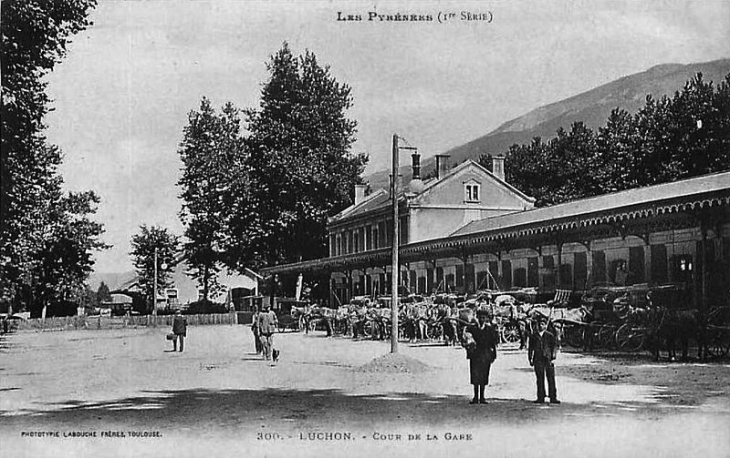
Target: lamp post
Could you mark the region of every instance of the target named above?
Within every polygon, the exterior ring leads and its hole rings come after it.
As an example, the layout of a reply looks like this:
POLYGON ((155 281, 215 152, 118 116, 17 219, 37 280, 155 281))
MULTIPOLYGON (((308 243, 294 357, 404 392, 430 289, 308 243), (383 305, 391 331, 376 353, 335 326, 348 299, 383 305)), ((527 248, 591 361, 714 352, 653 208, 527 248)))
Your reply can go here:
POLYGON ((417 148, 410 146, 400 146, 399 141, 400 137, 394 133, 392 143, 392 178, 391 182, 393 214, 392 261, 391 300, 391 353, 398 353, 398 303, 399 281, 399 223, 398 190, 399 150, 403 149, 416 150, 417 148))
POLYGON ((153 290, 153 316, 157 316, 157 292, 158 294, 157 288, 158 266, 158 249, 159 248, 155 247, 154 252, 154 267, 153 290))
MULTIPOLYGON (((155 247, 154 252, 154 268, 153 291, 153 316, 157 316, 157 308, 158 286, 158 249, 159 248, 155 247)), ((161 267, 163 271, 167 269, 167 265, 164 261, 160 267, 161 267)))

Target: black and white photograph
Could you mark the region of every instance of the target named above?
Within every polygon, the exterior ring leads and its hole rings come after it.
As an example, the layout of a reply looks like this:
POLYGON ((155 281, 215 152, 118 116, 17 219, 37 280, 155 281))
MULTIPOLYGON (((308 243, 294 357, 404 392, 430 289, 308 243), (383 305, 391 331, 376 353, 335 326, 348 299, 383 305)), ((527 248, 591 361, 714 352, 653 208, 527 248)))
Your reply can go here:
POLYGON ((727 457, 730 452, 730 2, 723 0, 515 0, 481 1, 187 0, 2 0, 0 218, 0 455, 11 457, 612 457, 727 457))

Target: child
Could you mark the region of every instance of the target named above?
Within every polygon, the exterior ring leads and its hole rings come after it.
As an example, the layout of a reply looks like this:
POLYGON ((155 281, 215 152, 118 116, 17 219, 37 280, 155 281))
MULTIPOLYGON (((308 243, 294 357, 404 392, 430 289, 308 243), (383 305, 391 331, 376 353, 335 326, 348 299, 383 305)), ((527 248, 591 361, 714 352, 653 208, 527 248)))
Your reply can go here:
POLYGON ((548 384, 548 393, 551 404, 560 404, 557 395, 555 380, 555 372, 554 361, 556 358, 557 348, 557 344, 555 336, 547 330, 547 322, 545 318, 539 318, 537 325, 537 329, 530 337, 528 347, 528 360, 530 365, 534 367, 537 385, 537 399, 533 402, 541 404, 545 402, 545 378, 547 378, 548 384))

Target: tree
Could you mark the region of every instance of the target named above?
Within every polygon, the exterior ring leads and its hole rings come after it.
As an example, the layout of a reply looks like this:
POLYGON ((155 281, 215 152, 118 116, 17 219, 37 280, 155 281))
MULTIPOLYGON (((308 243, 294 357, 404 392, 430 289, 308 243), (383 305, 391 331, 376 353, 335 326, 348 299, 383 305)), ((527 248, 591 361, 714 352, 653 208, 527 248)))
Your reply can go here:
POLYGON ((701 73, 697 75, 671 97, 665 96, 659 99, 647 96, 645 106, 634 115, 619 109, 613 110, 604 127, 599 128, 597 134, 580 123, 574 123, 569 132, 559 128, 556 137, 546 143, 538 138, 528 145, 514 145, 510 148, 505 165, 508 180, 529 195, 536 197, 536 206, 550 205, 610 192, 651 185, 722 171, 730 170, 730 74, 714 89, 712 82, 704 82, 701 73))
POLYGON ((616 108, 610 114, 605 127, 600 127, 596 139, 596 161, 593 175, 601 193, 608 193, 636 187, 643 181, 640 172, 640 164, 644 162, 643 156, 644 152, 641 146, 636 120, 634 116, 624 110, 616 108))
POLYGON ((148 300, 150 311, 154 310, 155 258, 155 252, 157 252, 157 289, 172 286, 171 277, 175 267, 179 262, 178 251, 179 243, 179 237, 171 233, 164 227, 141 225, 139 233, 132 236, 132 250, 130 254, 138 277, 139 284, 148 300))
POLYGON ((102 281, 99 286, 97 290, 96 295, 97 303, 108 302, 112 301, 112 297, 108 286, 102 281))
POLYGON ((96 4, 95 0, 61 0, 50 2, 39 0, 3 2, 1 10, 2 56, 0 60, 2 80, 0 171, 0 300, 30 303, 47 299, 54 290, 66 289, 77 280, 77 273, 87 271, 87 266, 57 265, 71 260, 74 256, 46 259, 47 254, 58 255, 63 249, 64 242, 74 241, 79 242, 75 247, 96 245, 97 240, 82 240, 62 230, 67 224, 57 219, 83 217, 65 212, 66 206, 78 196, 64 196, 61 190, 62 180, 57 170, 62 158, 59 149, 45 141, 43 118, 50 109, 44 77, 63 57, 71 37, 91 24, 86 17, 96 4))
POLYGON ((215 112, 208 99, 202 98, 199 111, 191 111, 188 116, 188 124, 183 131, 183 138, 178 151, 184 164, 183 173, 178 183, 182 190, 180 197, 184 200, 180 216, 185 228, 184 256, 203 292, 203 300, 208 300, 209 292, 218 288, 217 275, 225 258, 222 243, 225 225, 230 210, 232 185, 240 181, 242 172, 243 150, 238 109, 228 102, 222 109, 220 115, 215 112))
POLYGON ((232 250, 243 255, 228 261, 240 268, 247 264, 264 265, 322 257, 326 252, 325 230, 327 219, 351 204, 354 185, 362 182, 361 174, 367 161, 367 155, 350 153, 356 130, 356 122, 347 118, 344 112, 352 106, 351 87, 337 81, 330 73, 329 67, 320 66, 314 54, 308 51, 302 56, 294 57, 285 42, 267 65, 271 77, 263 86, 259 108, 245 111, 249 136, 245 139, 246 165, 234 207, 238 209, 231 219, 227 232, 232 250))

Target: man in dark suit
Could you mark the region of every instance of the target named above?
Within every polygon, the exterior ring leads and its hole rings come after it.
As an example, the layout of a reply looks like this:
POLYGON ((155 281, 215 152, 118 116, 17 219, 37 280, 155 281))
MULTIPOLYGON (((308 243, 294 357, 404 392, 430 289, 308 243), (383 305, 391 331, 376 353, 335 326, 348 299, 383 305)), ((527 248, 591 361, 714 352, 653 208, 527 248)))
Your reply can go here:
POLYGON ((548 384, 548 393, 551 404, 561 404, 557 397, 557 393, 555 381, 555 372, 554 361, 556 357, 557 349, 557 344, 555 336, 547 330, 547 321, 543 318, 538 321, 536 331, 529 337, 528 352, 528 359, 531 366, 534 366, 537 384, 537 398, 535 403, 545 403, 545 378, 547 378, 548 384))
POLYGON ((177 345, 178 339, 180 342, 180 347, 179 351, 183 353, 184 347, 184 340, 186 336, 187 323, 186 318, 182 316, 181 312, 179 309, 175 311, 172 327, 172 332, 175 336, 173 342, 174 347, 174 351, 177 351, 177 345))

